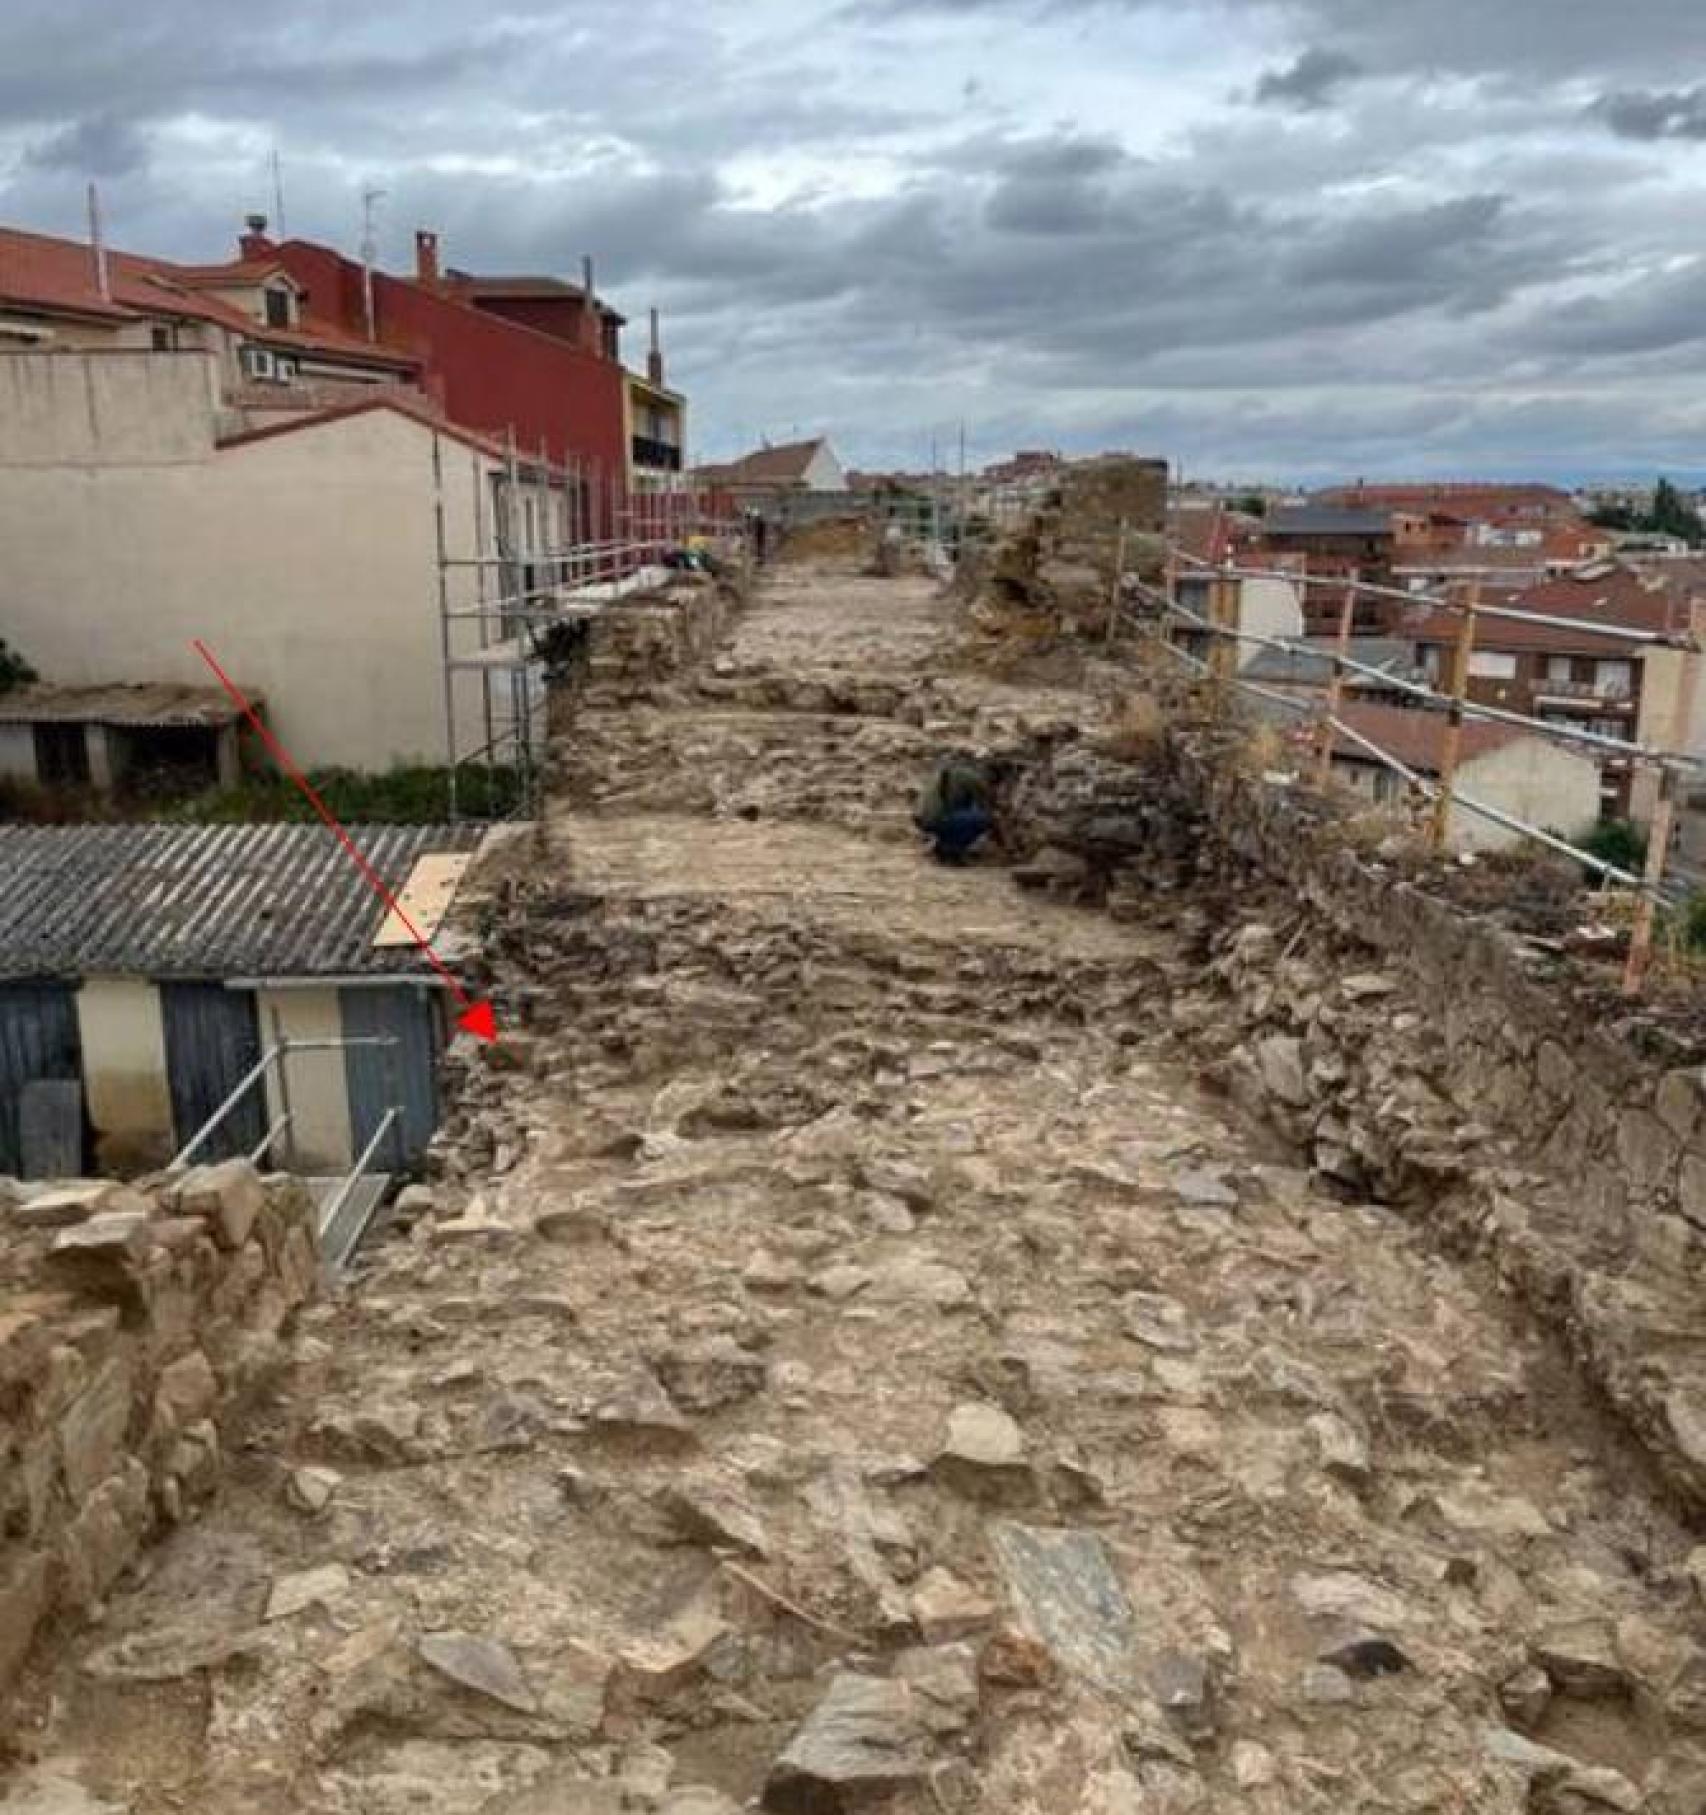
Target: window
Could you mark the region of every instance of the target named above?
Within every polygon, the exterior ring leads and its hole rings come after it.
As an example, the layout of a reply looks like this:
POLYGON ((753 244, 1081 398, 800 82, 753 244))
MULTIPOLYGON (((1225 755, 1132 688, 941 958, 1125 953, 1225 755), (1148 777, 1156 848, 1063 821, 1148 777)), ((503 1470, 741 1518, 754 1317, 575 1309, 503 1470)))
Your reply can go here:
POLYGON ((1627 660, 1601 660, 1596 664, 1595 683, 1598 691, 1608 697, 1625 698, 1630 695, 1632 680, 1632 663, 1627 660))
POLYGON ((164 325, 153 325, 150 331, 151 349, 156 352, 171 351, 171 330, 164 325))
POLYGON ((244 374, 253 380, 272 381, 275 373, 274 355, 266 349, 254 347, 245 347, 241 350, 240 361, 244 374))
POLYGON ((291 295, 284 287, 269 287, 264 292, 265 318, 268 325, 277 328, 289 328, 292 324, 291 295))
POLYGON ((1469 662, 1469 674, 1473 677, 1484 678, 1515 679, 1517 671, 1516 655, 1508 652, 1481 650, 1471 650, 1469 662))
POLYGON ((1569 682, 1572 678, 1572 658, 1567 655, 1549 655, 1545 661, 1545 679, 1554 682, 1569 682))

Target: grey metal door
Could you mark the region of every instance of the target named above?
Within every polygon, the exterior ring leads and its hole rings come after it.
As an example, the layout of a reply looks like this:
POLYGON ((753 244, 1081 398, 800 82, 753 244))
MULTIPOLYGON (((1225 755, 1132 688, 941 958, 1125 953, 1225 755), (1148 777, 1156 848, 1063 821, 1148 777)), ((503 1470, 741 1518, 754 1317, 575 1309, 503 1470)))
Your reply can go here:
MULTIPOLYGON (((254 991, 229 989, 217 983, 161 983, 160 987, 167 1067, 177 1146, 181 1148, 208 1120, 259 1061, 261 1052, 257 1006, 254 991)), ((246 1093, 196 1153, 197 1163, 250 1153, 260 1145, 267 1126, 264 1087, 257 1085, 246 1093)))
POLYGON ((81 1051, 73 987, 62 983, 0 983, 0 1175, 22 1172, 21 1109, 25 1085, 45 1080, 81 1082, 81 1051))
POLYGON ((438 990, 411 986, 345 988, 339 992, 344 1036, 351 1039, 389 1038, 396 1043, 388 1047, 350 1046, 344 1058, 355 1152, 361 1152, 392 1105, 402 1109, 400 1138, 384 1142, 375 1157, 376 1165, 393 1167, 418 1163, 439 1120, 438 1065, 442 1035, 438 990))

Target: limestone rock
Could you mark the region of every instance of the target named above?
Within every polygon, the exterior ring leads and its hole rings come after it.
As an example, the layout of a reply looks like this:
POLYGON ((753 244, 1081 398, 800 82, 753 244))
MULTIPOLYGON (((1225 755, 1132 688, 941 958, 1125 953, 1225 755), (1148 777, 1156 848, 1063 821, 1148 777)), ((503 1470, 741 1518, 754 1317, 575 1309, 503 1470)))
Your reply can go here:
POLYGON ((1539 1636, 1530 1647, 1533 1660, 1560 1692, 1586 1699, 1600 1699, 1627 1696, 1636 1686, 1618 1657, 1612 1632, 1606 1621, 1586 1619, 1554 1627, 1539 1636))
POLYGON ((911 1612, 920 1634, 932 1645, 964 1637, 985 1627, 993 1620, 996 1610, 992 1601, 938 1565, 931 1569, 916 1585, 911 1598, 911 1612))
POLYGON ((763 1792, 764 1807, 781 1815, 831 1815, 857 1806, 858 1799, 896 1791, 923 1778, 930 1760, 910 1688, 904 1682, 842 1672, 832 1679, 827 1692, 773 1765, 763 1792))
POLYGON ((933 1464, 933 1471, 957 1490, 975 1496, 1008 1497, 1022 1494, 1034 1487, 1034 1478, 1026 1458, 1025 1437, 1016 1422, 998 1406, 984 1402, 965 1402, 951 1411, 943 1444, 933 1464))
POLYGON ((1122 1321, 1128 1335, 1148 1347, 1167 1353, 1189 1353, 1197 1347, 1188 1312, 1179 1302, 1162 1294, 1149 1292, 1135 1292, 1127 1295, 1121 1304, 1122 1321))
POLYGON ((422 1636, 415 1647, 421 1659, 435 1671, 461 1687, 529 1716, 538 1711, 539 1701, 509 1647, 499 1640, 455 1630, 447 1630, 422 1636))
POLYGON ((742 1494, 727 1485, 713 1481, 690 1481, 663 1489, 658 1496, 659 1511, 689 1540, 759 1556, 768 1555, 769 1540, 758 1514, 742 1494))
POLYGON ((342 1564, 331 1563, 277 1578, 272 1585, 264 1616, 268 1623, 288 1618, 316 1605, 327 1609, 349 1591, 350 1583, 349 1571, 342 1564))
POLYGON ((1302 1108, 1310 1102, 1310 1095, 1302 1043, 1291 1035, 1273 1034, 1259 1041, 1255 1048, 1255 1058, 1262 1083, 1267 1092, 1287 1106, 1302 1108))
POLYGON ((255 1168, 247 1159, 233 1159, 192 1168, 183 1174, 176 1188, 176 1203, 180 1214, 205 1219, 222 1247, 235 1253, 247 1242, 265 1202, 264 1187, 255 1168))
POLYGON ((768 1372, 763 1358, 742 1347, 732 1336, 723 1334, 686 1341, 667 1350, 655 1360, 657 1377, 673 1402, 687 1412, 709 1413, 739 1402, 763 1390, 768 1372))
POLYGON ((1365 1485, 1371 1474, 1368 1446, 1362 1434, 1338 1413, 1322 1411, 1310 1416, 1306 1423, 1323 1470, 1355 1485, 1365 1485))
POLYGON ((1156 1703, 1194 1741, 1206 1740, 1214 1730, 1211 1684, 1206 1662, 1199 1656, 1168 1648, 1159 1654, 1151 1667, 1150 1680, 1156 1703))
POLYGON ((6 1212, 5 1221, 26 1228, 59 1229, 83 1222, 96 1213, 113 1194, 114 1188, 109 1180, 81 1180, 33 1192, 6 1212))
POLYGON ((343 1478, 336 1470, 323 1467, 304 1467, 293 1470, 287 1478, 285 1486, 286 1500, 297 1510, 313 1516, 325 1511, 343 1478))
POLYGON ((915 1713, 921 1726, 935 1737, 964 1731, 975 1719, 979 1703, 977 1654, 970 1644, 955 1643, 937 1646, 912 1647, 898 1654, 894 1661, 894 1674, 912 1688, 915 1713))

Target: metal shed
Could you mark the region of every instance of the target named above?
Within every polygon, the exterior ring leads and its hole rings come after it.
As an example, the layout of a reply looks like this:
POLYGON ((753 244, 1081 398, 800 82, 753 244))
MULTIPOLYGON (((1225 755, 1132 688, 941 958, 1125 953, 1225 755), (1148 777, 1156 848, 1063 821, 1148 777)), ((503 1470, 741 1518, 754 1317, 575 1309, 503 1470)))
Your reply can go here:
MULTIPOLYGON (((436 1123, 446 992, 416 948, 380 938, 386 911, 338 843, 319 825, 196 827, 150 824, 0 828, 0 1171, 21 1168, 16 1087, 36 1077, 81 1080, 94 1158, 120 1169, 169 1158, 249 1078, 254 1090, 225 1115, 202 1154, 258 1151, 294 1171, 338 1170, 360 1153, 389 1110, 397 1110, 383 1156, 391 1166, 418 1159, 436 1123)), ((471 826, 357 826, 350 835, 387 888, 402 892, 424 858, 472 857, 484 833, 471 826)))

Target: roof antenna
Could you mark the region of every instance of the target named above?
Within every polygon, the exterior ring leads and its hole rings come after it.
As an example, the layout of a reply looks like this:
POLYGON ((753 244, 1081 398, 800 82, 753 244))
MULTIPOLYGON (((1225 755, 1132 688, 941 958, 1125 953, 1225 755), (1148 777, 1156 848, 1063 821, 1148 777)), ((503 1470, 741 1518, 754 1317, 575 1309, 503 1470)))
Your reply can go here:
POLYGON ((282 240, 287 236, 284 191, 280 153, 276 146, 271 151, 271 169, 274 203, 274 217, 278 237, 282 240))
POLYGON ((363 235, 360 247, 363 269, 363 304, 367 338, 371 343, 377 339, 374 288, 374 267, 377 255, 375 215, 377 203, 388 193, 376 187, 363 191, 363 235))
POLYGON ((87 190, 89 229, 96 288, 103 301, 112 299, 107 255, 103 235, 98 186, 91 180, 87 190))

